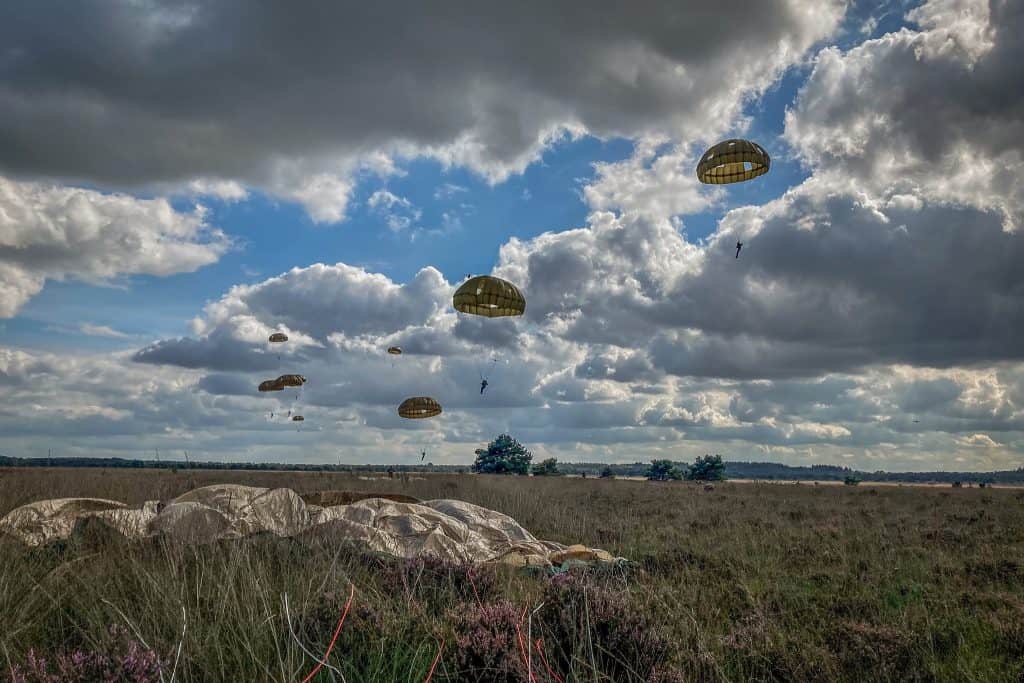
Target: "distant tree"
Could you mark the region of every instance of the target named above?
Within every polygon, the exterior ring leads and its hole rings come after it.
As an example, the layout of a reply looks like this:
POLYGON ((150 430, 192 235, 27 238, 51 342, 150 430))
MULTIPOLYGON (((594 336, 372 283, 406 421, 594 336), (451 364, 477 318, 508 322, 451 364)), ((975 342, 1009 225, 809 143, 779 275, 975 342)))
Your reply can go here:
POLYGON ((484 449, 475 450, 476 459, 472 467, 474 472, 489 474, 514 474, 525 475, 529 473, 530 464, 533 456, 523 445, 507 434, 501 434, 484 449))
POLYGON ((557 459, 555 458, 548 458, 532 466, 532 474, 535 476, 557 476, 562 473, 558 470, 557 459))
POLYGON ((659 481, 678 480, 683 478, 683 475, 671 460, 652 460, 650 465, 647 469, 646 476, 648 480, 655 481, 659 481))
POLYGON ((720 455, 705 455, 697 458, 687 471, 686 476, 687 480, 706 481, 719 481, 725 479, 725 465, 720 455))
POLYGON ((600 473, 600 478, 605 479, 612 479, 615 475, 613 469, 609 466, 605 466, 600 473))
POLYGON ((854 486, 858 485, 862 481, 858 477, 852 476, 846 476, 843 481, 844 485, 850 486, 854 486))

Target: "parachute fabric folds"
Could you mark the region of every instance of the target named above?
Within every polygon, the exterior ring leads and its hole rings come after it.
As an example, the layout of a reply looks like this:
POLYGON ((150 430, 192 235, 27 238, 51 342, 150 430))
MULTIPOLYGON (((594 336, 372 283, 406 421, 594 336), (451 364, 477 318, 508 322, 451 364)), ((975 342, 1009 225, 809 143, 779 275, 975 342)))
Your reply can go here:
POLYGON ((398 408, 398 413, 400 417, 411 419, 419 419, 433 417, 442 413, 442 407, 435 399, 428 397, 410 397, 403 401, 398 408))
POLYGON ((276 384, 282 387, 302 387, 307 381, 304 376, 296 374, 287 374, 281 376, 274 380, 276 384))
POLYGON ((453 306, 458 312, 489 317, 519 316, 524 314, 526 305, 525 299, 519 289, 511 283, 493 276, 478 276, 469 279, 458 288, 453 296, 453 306))
POLYGON ((268 341, 271 343, 280 343, 287 342, 289 338, 286 334, 278 332, 271 334, 268 341))
POLYGON ((730 139, 716 144, 706 151, 697 166, 696 173, 699 180, 706 184, 728 184, 750 180, 767 173, 770 167, 770 158, 766 151, 755 143, 741 139, 730 139))
POLYGON ((17 508, 0 520, 0 529, 32 547, 69 537, 79 519, 100 518, 129 539, 160 536, 184 543, 205 543, 223 539, 236 539, 267 532, 284 537, 318 534, 355 543, 367 550, 406 558, 429 556, 465 563, 499 562, 514 565, 549 565, 567 553, 606 562, 611 556, 603 551, 539 540, 507 515, 459 500, 437 500, 413 503, 370 497, 349 504, 325 507, 309 504, 291 489, 273 489, 226 484, 197 488, 164 504, 150 501, 133 510, 118 502, 98 499, 63 499, 40 501, 17 508))
POLYGON ((260 392, 279 391, 283 391, 284 387, 283 385, 279 385, 276 380, 266 380, 259 383, 258 389, 260 392))

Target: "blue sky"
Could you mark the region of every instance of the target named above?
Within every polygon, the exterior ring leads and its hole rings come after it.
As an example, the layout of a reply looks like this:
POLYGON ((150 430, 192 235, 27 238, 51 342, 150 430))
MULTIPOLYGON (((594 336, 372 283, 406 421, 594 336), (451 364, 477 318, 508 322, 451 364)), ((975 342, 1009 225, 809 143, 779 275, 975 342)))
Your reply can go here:
POLYGON ((83 456, 186 447, 209 458, 402 461, 413 441, 429 440, 439 461, 464 462, 473 444, 512 424, 541 455, 607 461, 720 452, 730 457, 801 463, 842 462, 872 469, 989 468, 1015 465, 1024 449, 1024 381, 1013 296, 1022 198, 1012 182, 1021 161, 997 142, 1015 137, 1012 16, 982 0, 872 3, 774 0, 755 6, 724 4, 713 13, 671 2, 642 15, 621 8, 604 23, 546 14, 543 6, 476 8, 459 17, 438 17, 413 4, 394 17, 411 28, 405 43, 360 8, 336 8, 323 17, 289 16, 295 35, 280 34, 281 8, 263 8, 240 27, 226 7, 207 7, 176 23, 148 7, 83 6, 76 17, 0 15, 0 37, 17 48, 0 67, 0 106, 17 113, 0 128, 0 380, 15 388, 0 452, 36 452, 44 442, 83 456), (289 329, 288 364, 310 375, 304 430, 283 438, 253 387, 267 370, 265 335, 289 329), (450 295, 467 272, 513 279, 529 296, 522 320, 481 325, 454 316, 450 295), (719 189, 699 186, 692 171, 696 157, 711 142, 735 136, 756 140, 773 155, 768 176, 719 189), (449 418, 415 426, 395 419, 393 403, 404 385, 436 393, 449 418), (492 352, 511 362, 484 400, 465 378, 492 352), (397 363, 376 353, 391 343, 417 350, 397 363), (981 178, 961 156, 967 148, 993 171, 981 178), (78 22, 82 40, 61 39, 56 22, 78 22), (970 285, 953 291, 945 272, 970 272, 970 285), (972 251, 978 241, 1000 245, 994 261, 972 251), (320 23, 338 32, 311 51, 320 23))

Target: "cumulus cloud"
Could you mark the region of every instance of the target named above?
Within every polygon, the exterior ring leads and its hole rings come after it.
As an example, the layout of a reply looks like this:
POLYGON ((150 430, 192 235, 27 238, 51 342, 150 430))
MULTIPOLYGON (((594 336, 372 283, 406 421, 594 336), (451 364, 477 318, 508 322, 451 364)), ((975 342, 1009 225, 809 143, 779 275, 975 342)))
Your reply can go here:
POLYGON ((105 194, 90 190, 16 181, 0 177, 0 317, 12 317, 26 301, 41 290, 46 280, 73 278, 93 283, 104 282, 119 276, 137 274, 165 275, 192 271, 216 261, 229 247, 229 241, 221 232, 207 224, 201 206, 190 213, 178 212, 164 199, 139 199, 121 194, 105 194))
MULTIPOLYGON (((0 110, 0 171, 121 188, 211 178, 253 186, 305 204, 314 220, 331 223, 344 218, 354 170, 364 165, 388 174, 394 157, 427 155, 498 181, 531 163, 545 146, 568 135, 713 134, 738 114, 744 93, 759 93, 785 68, 837 27, 844 9, 839 1, 777 0, 755 3, 651 2, 646 7, 571 5, 531 2, 502 6, 463 2, 440 13, 419 3, 398 1, 379 6, 338 5, 314 10, 235 2, 210 5, 78 3, 60 11, 41 5, 0 9, 0 110), (391 16, 414 31, 395 31, 391 16)), ((213 193, 235 199, 237 187, 205 184, 213 193)))

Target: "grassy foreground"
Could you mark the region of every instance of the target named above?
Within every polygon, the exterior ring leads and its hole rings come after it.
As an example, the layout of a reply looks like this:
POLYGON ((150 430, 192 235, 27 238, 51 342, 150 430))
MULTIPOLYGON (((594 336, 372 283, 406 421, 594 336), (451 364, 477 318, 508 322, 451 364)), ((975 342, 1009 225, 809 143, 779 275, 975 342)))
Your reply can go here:
POLYGON ((51 497, 96 496, 131 502, 172 497, 194 487, 219 482, 294 488, 301 493, 332 488, 400 492, 424 498, 459 498, 510 514, 540 538, 601 547, 636 561, 635 568, 550 578, 509 569, 394 560, 360 553, 326 532, 293 539, 261 538, 184 548, 157 541, 129 544, 87 526, 70 542, 32 550, 0 538, 0 680, 97 680, 169 680, 177 657, 176 681, 302 680, 316 663, 300 647, 323 654, 354 585, 352 606, 328 663, 313 681, 424 681, 440 649, 433 681, 527 681, 526 647, 535 681, 905 680, 1014 681, 1024 678, 1024 492, 1018 490, 723 483, 710 492, 693 484, 443 475, 392 481, 333 474, 284 472, 0 469, 0 515, 25 502, 51 497), (284 615, 286 594, 293 631, 284 615), (544 603, 530 620, 521 617, 544 603))

